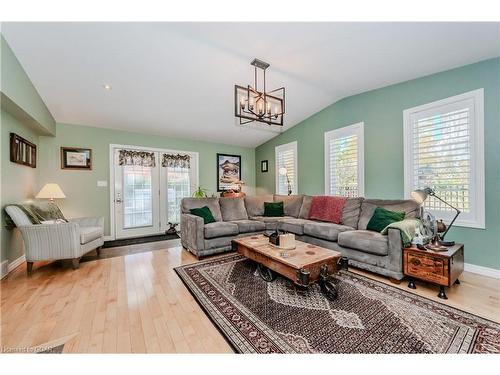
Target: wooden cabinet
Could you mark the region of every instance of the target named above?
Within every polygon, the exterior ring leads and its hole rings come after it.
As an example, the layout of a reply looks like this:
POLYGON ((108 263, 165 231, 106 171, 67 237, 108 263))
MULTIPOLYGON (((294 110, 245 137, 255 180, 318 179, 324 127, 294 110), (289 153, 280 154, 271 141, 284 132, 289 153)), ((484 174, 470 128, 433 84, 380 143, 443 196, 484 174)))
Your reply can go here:
POLYGON ((440 286, 440 291, 438 295, 440 298, 447 299, 444 289, 444 287, 449 287, 455 283, 459 283, 458 279, 464 268, 464 248, 463 244, 456 244, 453 246, 449 247, 447 251, 441 252, 436 252, 429 250, 422 250, 412 247, 404 249, 403 266, 405 275, 409 277, 409 282, 408 287, 416 289, 414 279, 426 281, 440 286))

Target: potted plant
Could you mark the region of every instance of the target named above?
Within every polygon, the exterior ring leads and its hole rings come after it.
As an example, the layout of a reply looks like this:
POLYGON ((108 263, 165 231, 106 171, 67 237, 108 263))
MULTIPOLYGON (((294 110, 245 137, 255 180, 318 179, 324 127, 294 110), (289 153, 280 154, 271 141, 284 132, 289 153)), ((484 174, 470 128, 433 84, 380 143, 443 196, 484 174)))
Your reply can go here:
POLYGON ((205 189, 200 186, 198 186, 197 190, 194 191, 192 195, 195 198, 206 198, 207 196, 208 189, 205 189))

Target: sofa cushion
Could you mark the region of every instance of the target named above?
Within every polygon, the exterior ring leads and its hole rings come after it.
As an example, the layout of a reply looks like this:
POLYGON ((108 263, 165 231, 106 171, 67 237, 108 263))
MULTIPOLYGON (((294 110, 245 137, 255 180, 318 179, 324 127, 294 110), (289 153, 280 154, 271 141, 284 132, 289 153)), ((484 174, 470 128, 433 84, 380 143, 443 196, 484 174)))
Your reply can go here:
POLYGON ((289 195, 291 196, 283 195, 274 195, 274 202, 280 202, 280 201, 284 202, 284 213, 286 216, 299 217, 299 215, 303 200, 303 195, 289 195))
POLYGON ((325 222, 320 222, 310 221, 304 225, 304 234, 306 235, 331 241, 337 241, 339 233, 347 231, 354 230, 353 227, 337 224, 325 222))
POLYGON ((304 219, 308 219, 312 201, 312 196, 304 195, 303 198, 298 218, 304 219))
POLYGON ((388 237, 376 232, 364 230, 355 230, 351 231, 345 231, 338 234, 338 243, 340 246, 354 249, 369 253, 383 256, 388 254, 388 237))
POLYGON ((263 231, 267 228, 266 227, 265 223, 261 221, 251 220, 238 220, 234 221, 230 221, 233 223, 237 225, 239 233, 245 233, 263 231))
POLYGON ((343 225, 352 227, 356 229, 358 226, 358 222, 361 209, 361 205, 363 200, 362 196, 357 198, 348 198, 343 208, 341 225, 343 225))
POLYGON ((190 210, 194 208, 200 208, 206 206, 208 206, 216 221, 222 221, 222 216, 219 203, 219 198, 215 197, 216 198, 183 198, 181 202, 181 207, 182 213, 190 213, 190 210))
POLYGON ((377 207, 374 211, 373 215, 369 221, 366 229, 373 231, 380 232, 389 225, 395 222, 398 222, 404 220, 405 212, 398 212, 387 210, 382 207, 377 207))
POLYGON ((312 221, 304 219, 294 218, 288 218, 278 222, 278 229, 281 230, 299 235, 303 235, 304 233, 304 226, 308 223, 313 223, 312 221))
POLYGON ((285 219, 294 219, 291 217, 286 217, 288 216, 280 217, 272 217, 258 216, 254 216, 249 219, 264 222, 266 227, 266 230, 276 230, 278 222, 279 222, 285 219))
POLYGON ((241 196, 240 198, 220 198, 219 200, 222 217, 224 221, 246 220, 248 217, 247 212, 245 206, 244 200, 241 196))
POLYGON ((359 220, 358 225, 358 229, 365 230, 369 221, 373 215, 374 212, 377 207, 382 207, 390 211, 405 212, 405 218, 418 218, 420 214, 420 205, 412 200, 388 200, 368 199, 364 199, 361 205, 361 211, 359 220))
POLYGON ((238 227, 236 224, 228 222, 216 222, 204 225, 204 238, 213 238, 226 236, 237 235, 238 233, 238 227))
POLYGON ((80 244, 85 244, 90 242, 103 236, 103 228, 101 227, 80 227, 80 244))
POLYGON ((283 202, 264 202, 264 216, 267 217, 281 217, 285 216, 284 213, 284 206, 283 202))
POLYGON ((246 196, 244 199, 246 209, 249 217, 256 216, 262 216, 264 213, 264 202, 273 202, 273 195, 259 195, 257 196, 246 196))
POLYGON ((214 219, 213 215, 208 206, 203 206, 205 207, 197 208, 192 208, 190 211, 191 214, 203 218, 205 224, 216 222, 215 217, 214 219))

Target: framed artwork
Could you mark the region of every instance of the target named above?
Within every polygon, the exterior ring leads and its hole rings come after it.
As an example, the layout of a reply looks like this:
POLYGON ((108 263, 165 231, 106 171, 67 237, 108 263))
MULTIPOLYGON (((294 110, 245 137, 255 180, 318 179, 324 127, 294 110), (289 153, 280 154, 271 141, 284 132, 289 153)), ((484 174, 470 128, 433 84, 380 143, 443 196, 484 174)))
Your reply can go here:
POLYGON ((86 170, 92 170, 92 150, 84 148, 61 147, 61 169, 86 170))
POLYGON ((227 190, 239 190, 239 186, 238 184, 241 180, 241 155, 235 155, 223 154, 217 153, 217 191, 219 192, 227 190))
POLYGON ((10 161, 19 164, 27 166, 32 168, 36 168, 36 154, 37 146, 20 136, 14 133, 10 133, 10 161))
POLYGON ((262 161, 261 162, 261 172, 268 172, 268 160, 264 160, 262 161))

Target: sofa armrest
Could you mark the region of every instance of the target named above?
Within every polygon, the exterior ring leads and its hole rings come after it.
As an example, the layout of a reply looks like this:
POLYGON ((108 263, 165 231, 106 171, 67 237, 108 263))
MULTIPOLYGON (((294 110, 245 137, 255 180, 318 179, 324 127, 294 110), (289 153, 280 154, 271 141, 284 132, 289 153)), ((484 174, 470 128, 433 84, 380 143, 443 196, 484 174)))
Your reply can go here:
POLYGON ((100 227, 104 229, 104 217, 85 217, 81 218, 76 218, 68 219, 69 222, 76 223, 81 226, 84 227, 100 227))
POLYGON ((68 223, 52 224, 42 224, 18 227, 23 237, 27 262, 28 261, 77 258, 81 256, 81 250, 79 238, 80 236, 80 228, 78 224, 73 222, 68 223))
POLYGON ((196 252, 204 250, 204 222, 203 218, 190 214, 181 214, 181 241, 182 245, 188 249, 196 252))
POLYGON ((401 234, 399 230, 394 228, 389 228, 387 235, 388 235, 389 253, 391 269, 396 270, 394 271, 402 272, 403 268, 403 243, 401 238, 401 234))

